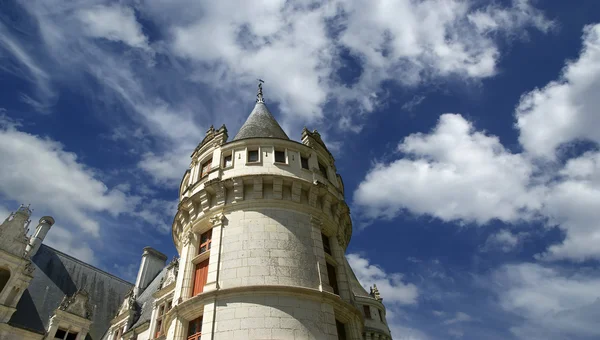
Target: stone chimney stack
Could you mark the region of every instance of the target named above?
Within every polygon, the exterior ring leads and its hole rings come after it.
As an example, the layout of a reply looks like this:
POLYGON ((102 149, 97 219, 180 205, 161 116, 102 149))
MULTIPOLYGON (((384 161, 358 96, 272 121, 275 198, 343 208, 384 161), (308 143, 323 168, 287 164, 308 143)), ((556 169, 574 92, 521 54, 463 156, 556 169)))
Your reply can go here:
POLYGON ((156 276, 166 265, 167 256, 160 252, 150 247, 145 247, 143 252, 142 259, 138 273, 136 281, 134 290, 135 296, 139 296, 139 295, 150 283, 156 276))
POLYGON ((25 251, 27 255, 31 258, 36 254, 51 227, 56 221, 50 216, 43 216, 40 220, 35 232, 30 238, 29 242, 26 247, 25 251))

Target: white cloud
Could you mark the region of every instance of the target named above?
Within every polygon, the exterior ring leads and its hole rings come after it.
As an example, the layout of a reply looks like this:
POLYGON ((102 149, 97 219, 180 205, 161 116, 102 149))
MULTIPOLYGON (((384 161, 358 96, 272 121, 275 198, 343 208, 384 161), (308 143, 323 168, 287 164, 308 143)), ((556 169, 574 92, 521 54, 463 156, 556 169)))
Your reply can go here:
POLYGON ((0 158, 4 162, 0 173, 0 194, 11 200, 30 203, 38 210, 46 210, 57 217, 57 221, 65 220, 79 227, 94 236, 99 236, 100 226, 92 215, 97 212, 107 212, 115 215, 132 210, 137 203, 137 199, 116 189, 111 189, 98 179, 93 170, 88 168, 77 160, 77 156, 73 153, 64 150, 63 145, 52 140, 46 139, 17 130, 11 126, 0 129, 0 158))
MULTIPOLYGON (((445 221, 485 223, 497 219, 507 223, 528 222, 541 222, 550 227, 559 226, 565 233, 565 239, 537 255, 539 259, 549 260, 568 259, 578 261, 600 258, 600 250, 596 245, 600 235, 600 212, 597 207, 600 197, 600 151, 590 151, 561 163, 552 161, 556 148, 565 143, 586 139, 597 148, 600 142, 600 136, 594 128, 599 123, 595 109, 599 105, 595 88, 599 89, 596 74, 600 75, 600 25, 586 27, 584 35, 584 45, 579 59, 566 65, 561 81, 551 83, 542 90, 536 90, 524 96, 517 110, 517 124, 521 132, 520 140, 525 150, 521 153, 514 153, 504 148, 497 137, 477 131, 461 115, 443 114, 433 131, 427 134, 418 133, 407 136, 398 148, 403 154, 401 158, 388 162, 376 162, 354 194, 354 200, 366 218, 392 218, 406 210, 414 214, 433 216, 445 221), (546 157, 545 162, 539 162, 539 156, 546 157)), ((518 244, 517 238, 526 234, 512 235, 501 233, 491 237, 486 246, 495 245, 506 251, 518 244)))
POLYGON ((506 265, 495 272, 492 278, 498 290, 500 304, 503 309, 520 317, 523 323, 511 328, 512 332, 520 338, 529 340, 546 339, 596 338, 600 337, 600 331, 597 326, 597 317, 600 313, 600 277, 581 273, 575 274, 562 270, 534 264, 506 265))
POLYGON ((35 85, 35 98, 29 95, 22 93, 21 100, 30 105, 36 110, 43 113, 47 113, 56 100, 57 94, 51 83, 51 78, 47 71, 41 66, 34 56, 36 51, 30 51, 21 41, 10 34, 8 29, 0 22, 0 69, 25 79, 35 85), (8 51, 8 55, 1 52, 8 51), (17 64, 10 61, 15 60, 17 64))
POLYGON ((504 252, 509 252, 515 249, 527 234, 523 232, 515 234, 508 230, 500 230, 500 231, 489 236, 486 241, 483 247, 482 246, 482 251, 500 250, 504 252))
POLYGON ((452 318, 447 319, 443 321, 443 324, 448 325, 456 324, 457 323, 468 322, 473 321, 473 318, 469 315, 463 312, 456 312, 455 316, 452 318))
POLYGON ((474 130, 473 126, 460 115, 444 113, 433 131, 429 134, 416 133, 405 138, 397 148, 407 156, 387 164, 377 162, 354 193, 354 200, 362 209, 367 218, 393 218, 406 209, 417 214, 428 214, 446 221, 464 221, 484 224, 493 219, 499 219, 505 221, 516 221, 527 217, 527 212, 539 207, 536 191, 527 190, 533 169, 529 162, 520 155, 512 154, 502 146, 497 137, 488 135, 474 130))
POLYGON ((544 88, 532 91, 523 96, 516 111, 517 125, 520 131, 520 142, 527 151, 533 155, 554 159, 556 148, 565 143, 581 139, 585 139, 600 143, 600 130, 596 128, 600 125, 600 116, 597 109, 600 105, 600 99, 597 94, 600 90, 600 25, 594 25, 585 27, 583 38, 583 47, 579 58, 567 64, 563 70, 560 78, 547 84, 544 88))
POLYGON ((143 34, 141 25, 136 20, 134 10, 128 7, 114 4, 112 5, 98 5, 77 11, 76 16, 84 25, 84 33, 90 37, 99 38, 103 38, 114 41, 120 41, 133 47, 148 49, 147 37, 143 34))
POLYGON ((382 296, 387 302, 408 305, 417 303, 417 299, 419 295, 417 287, 413 284, 409 283, 404 283, 402 274, 398 273, 387 273, 380 267, 370 263, 368 259, 363 257, 358 254, 346 254, 349 263, 361 284, 367 289, 374 284, 376 284, 382 296))

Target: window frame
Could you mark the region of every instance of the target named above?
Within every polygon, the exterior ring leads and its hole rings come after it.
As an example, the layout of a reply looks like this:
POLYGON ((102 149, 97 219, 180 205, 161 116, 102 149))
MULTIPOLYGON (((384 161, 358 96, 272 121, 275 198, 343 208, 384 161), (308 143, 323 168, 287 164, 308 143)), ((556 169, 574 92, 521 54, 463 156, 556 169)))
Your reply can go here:
POLYGON ((187 340, 200 340, 200 338, 202 334, 202 327, 203 317, 201 314, 201 316, 188 322, 187 335, 187 340), (199 325, 199 332, 196 332, 192 334, 190 334, 190 327, 192 324, 199 325))
POLYGON ((329 180, 328 171, 328 166, 323 163, 324 162, 319 161, 318 164, 319 169, 319 173, 327 180, 329 180))
POLYGON ((155 325, 154 329, 153 338, 151 339, 155 339, 161 337, 163 334, 163 324, 162 322, 166 313, 171 309, 172 305, 172 298, 168 298, 160 302, 157 307, 157 314, 155 318, 155 325))
POLYGON ((311 156, 305 157, 302 155, 300 155, 300 161, 301 169, 307 170, 311 170, 310 169, 309 161, 310 157, 311 156), (306 167, 303 166, 304 163, 303 160, 306 160, 306 167))
POLYGON ((198 254, 196 255, 200 255, 205 253, 211 249, 212 241, 212 228, 205 232, 200 235, 198 243, 198 254), (206 241, 202 243, 202 239, 206 234, 206 241), (202 250, 203 245, 207 249, 202 250))
POLYGON ((259 147, 248 147, 246 151, 246 163, 249 164, 259 164, 261 161, 261 148, 259 147), (255 161, 251 161, 250 158, 250 152, 256 152, 257 154, 257 160, 255 161))
POLYGON ((323 249, 326 255, 327 254, 333 256, 332 253, 331 249, 331 245, 329 237, 322 232, 321 232, 323 247, 323 249))
POLYGON ((336 266, 332 263, 328 261, 326 261, 326 266, 329 284, 329 286, 333 288, 333 293, 339 296, 339 285, 338 281, 337 274, 336 266), (331 280, 333 277, 334 281, 335 282, 330 282, 333 280, 331 280))
POLYGON ((200 173, 200 177, 201 179, 207 177, 211 171, 212 169, 212 157, 208 158, 208 159, 201 163, 200 173))
POLYGON ((373 319, 370 306, 368 305, 363 305, 363 312, 365 316, 366 319, 370 319, 371 320, 373 319))
POLYGON ((287 150, 286 148, 280 149, 282 148, 274 148, 273 157, 274 155, 274 163, 277 164, 289 164, 288 159, 288 155, 287 150), (277 154, 279 153, 283 153, 283 161, 278 161, 277 158, 277 154))
POLYGON ((231 151, 222 155, 222 168, 225 169, 232 168, 234 163, 233 151, 231 151), (229 157, 230 157, 230 165, 227 165, 226 158, 229 157))
POLYGON ((336 330, 338 338, 338 340, 347 340, 346 324, 336 319, 336 330), (342 330, 342 332, 339 331, 342 330))

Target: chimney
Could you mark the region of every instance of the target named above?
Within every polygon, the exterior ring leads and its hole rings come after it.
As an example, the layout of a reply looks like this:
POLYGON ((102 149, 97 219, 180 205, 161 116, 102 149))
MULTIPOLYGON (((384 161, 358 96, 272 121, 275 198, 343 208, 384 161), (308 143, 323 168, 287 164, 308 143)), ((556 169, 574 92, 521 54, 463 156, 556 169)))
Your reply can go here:
POLYGON ((143 252, 142 259, 138 273, 136 281, 134 290, 135 296, 139 296, 143 291, 152 281, 157 275, 166 265, 167 256, 160 252, 150 247, 145 247, 143 252))
POLYGON ((30 238, 25 250, 26 254, 31 258, 36 254, 43 241, 51 227, 56 221, 50 216, 43 216, 40 220, 35 232, 30 238))

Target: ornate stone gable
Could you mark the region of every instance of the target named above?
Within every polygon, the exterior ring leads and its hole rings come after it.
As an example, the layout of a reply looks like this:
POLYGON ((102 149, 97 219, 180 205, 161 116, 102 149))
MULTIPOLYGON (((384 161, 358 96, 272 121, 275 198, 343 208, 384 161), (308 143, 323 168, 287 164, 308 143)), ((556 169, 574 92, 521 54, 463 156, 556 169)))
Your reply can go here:
POLYGON ((170 285, 176 281, 178 273, 179 263, 179 259, 178 257, 174 257, 167 267, 167 270, 161 281, 159 285, 159 290, 170 285))
POLYGON ((86 319, 91 320, 92 314, 92 310, 89 301, 89 294, 83 290, 79 290, 74 294, 70 297, 65 296, 58 309, 69 313, 75 315, 79 316, 86 319))
POLYGON ((133 288, 127 293, 127 294, 117 314, 117 316, 122 314, 128 311, 134 311, 136 308, 135 296, 133 288))

